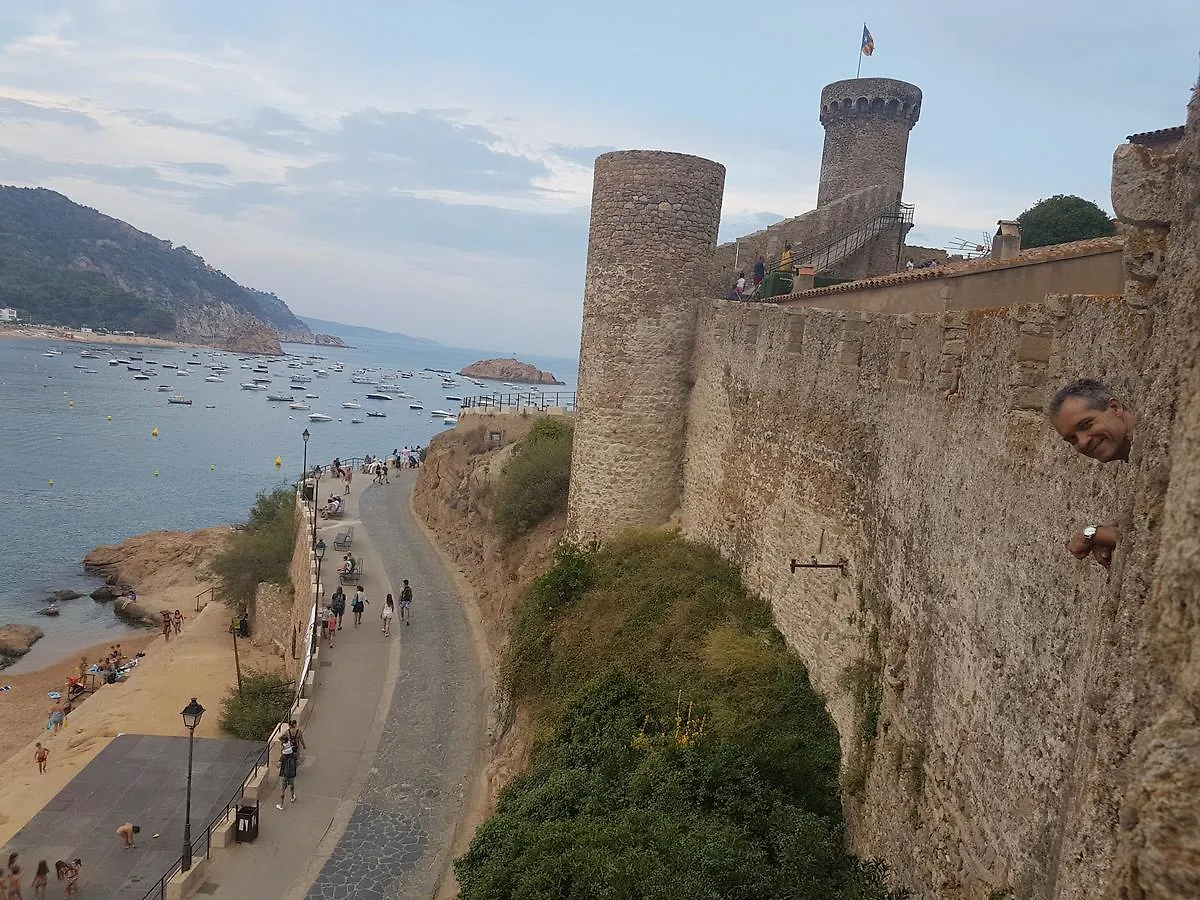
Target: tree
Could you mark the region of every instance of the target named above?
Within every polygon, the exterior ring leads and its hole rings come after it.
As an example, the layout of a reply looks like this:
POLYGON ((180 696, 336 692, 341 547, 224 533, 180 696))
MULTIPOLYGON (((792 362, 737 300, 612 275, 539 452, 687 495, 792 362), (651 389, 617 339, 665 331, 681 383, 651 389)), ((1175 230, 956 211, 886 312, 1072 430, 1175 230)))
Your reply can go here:
POLYGON ((1056 195, 1039 202, 1022 213, 1018 218, 1021 230, 1021 247, 1027 249, 1113 235, 1117 232, 1113 221, 1094 203, 1073 195, 1056 195))

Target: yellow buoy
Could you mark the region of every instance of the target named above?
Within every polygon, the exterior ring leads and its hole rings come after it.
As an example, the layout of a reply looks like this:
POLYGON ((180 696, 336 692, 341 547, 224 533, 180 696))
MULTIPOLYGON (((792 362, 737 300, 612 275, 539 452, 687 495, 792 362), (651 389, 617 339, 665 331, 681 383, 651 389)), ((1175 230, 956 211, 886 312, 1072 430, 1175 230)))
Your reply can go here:
POLYGON ((107 421, 111 422, 112 420, 112 416, 110 415, 107 416, 107 421))
POLYGON ((151 435, 156 438, 159 436, 159 432, 156 426, 152 430, 151 435))
POLYGON ((48 481, 48 485, 52 487, 55 483, 53 479, 49 479, 48 481))
POLYGON ((68 404, 70 408, 74 408, 75 405, 75 401, 71 400, 69 400, 69 404, 68 404))
POLYGON ((278 468, 282 466, 282 459, 280 455, 277 455, 275 462, 275 466, 278 468))

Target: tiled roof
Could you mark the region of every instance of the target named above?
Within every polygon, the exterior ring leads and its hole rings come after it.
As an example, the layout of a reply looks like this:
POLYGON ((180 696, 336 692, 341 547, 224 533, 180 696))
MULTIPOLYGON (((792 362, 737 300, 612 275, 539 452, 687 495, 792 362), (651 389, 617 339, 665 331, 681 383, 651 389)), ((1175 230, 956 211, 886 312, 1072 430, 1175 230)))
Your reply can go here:
POLYGON ((950 262, 935 268, 919 269, 852 281, 771 298, 762 302, 775 303, 883 287, 898 284, 959 276, 1058 260, 1082 257, 1122 250, 1123 237, 1111 236, 1031 249, 1006 259, 988 258, 950 262))
POLYGON ((1155 145, 1180 140, 1184 135, 1187 126, 1181 125, 1127 136, 1126 140, 1132 143, 1144 145, 1155 145))

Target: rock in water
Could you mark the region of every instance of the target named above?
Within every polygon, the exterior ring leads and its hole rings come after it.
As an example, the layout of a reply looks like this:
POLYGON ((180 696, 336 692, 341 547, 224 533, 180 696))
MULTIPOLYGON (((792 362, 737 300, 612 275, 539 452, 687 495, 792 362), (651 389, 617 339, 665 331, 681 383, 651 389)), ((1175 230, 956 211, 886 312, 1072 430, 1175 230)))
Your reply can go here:
POLYGON ((30 647, 43 636, 43 632, 38 628, 33 626, 20 624, 7 624, 0 627, 0 667, 6 666, 29 651, 30 647))
POLYGON ((490 379, 515 383, 540 384, 564 384, 555 378, 553 373, 543 371, 530 364, 514 359, 490 359, 476 362, 462 369, 459 374, 469 377, 490 379))
POLYGON ((119 579, 117 574, 114 573, 107 576, 105 580, 105 584, 109 586, 114 586, 118 584, 119 579))
POLYGON ((111 587, 106 584, 97 588, 91 592, 90 596, 93 600, 100 601, 111 601, 116 599, 117 594, 113 587, 111 587))
POLYGON ((116 602, 113 609, 114 613, 120 618, 131 623, 152 626, 158 626, 162 620, 160 615, 156 615, 135 601, 131 600, 127 597, 120 597, 116 602))
POLYGON ((53 592, 46 600, 51 603, 58 603, 73 600, 83 596, 80 592, 65 589, 53 592))

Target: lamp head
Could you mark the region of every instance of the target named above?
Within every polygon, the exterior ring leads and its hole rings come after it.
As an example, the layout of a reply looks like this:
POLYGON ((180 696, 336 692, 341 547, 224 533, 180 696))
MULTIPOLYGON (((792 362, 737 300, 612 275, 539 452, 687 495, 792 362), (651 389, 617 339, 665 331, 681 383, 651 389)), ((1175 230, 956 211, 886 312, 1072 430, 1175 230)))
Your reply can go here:
POLYGON ((309 441, 310 433, 306 427, 302 433, 302 438, 305 444, 309 441))
POLYGON ((194 730, 198 725, 205 711, 204 707, 200 705, 194 696, 187 706, 183 709, 181 713, 185 726, 190 730, 194 730))
POLYGON ((315 552, 317 560, 322 560, 326 551, 326 545, 322 538, 320 539, 315 546, 315 552))

